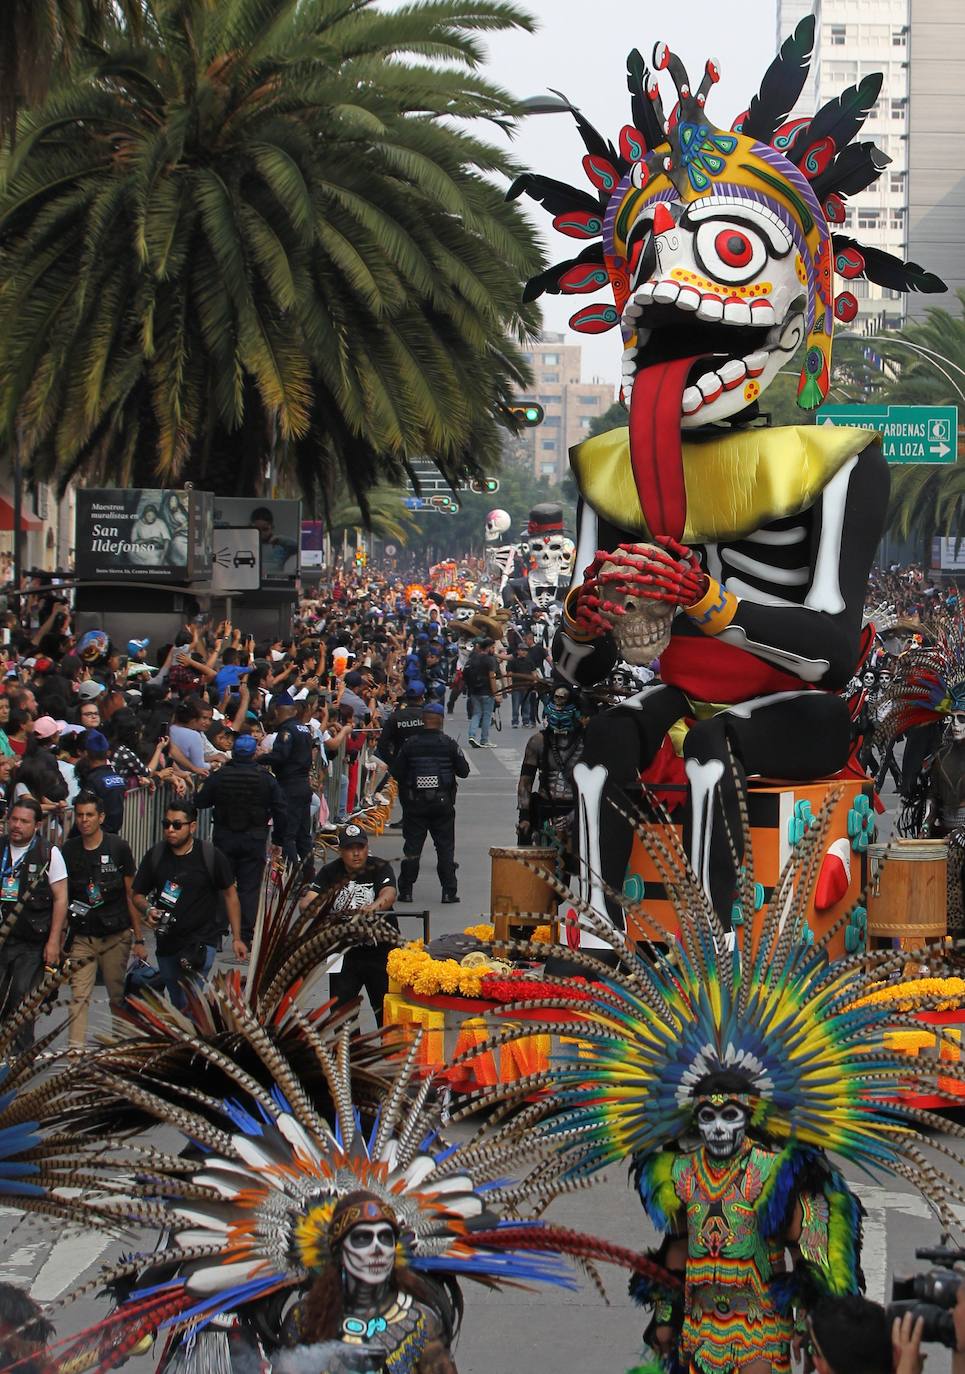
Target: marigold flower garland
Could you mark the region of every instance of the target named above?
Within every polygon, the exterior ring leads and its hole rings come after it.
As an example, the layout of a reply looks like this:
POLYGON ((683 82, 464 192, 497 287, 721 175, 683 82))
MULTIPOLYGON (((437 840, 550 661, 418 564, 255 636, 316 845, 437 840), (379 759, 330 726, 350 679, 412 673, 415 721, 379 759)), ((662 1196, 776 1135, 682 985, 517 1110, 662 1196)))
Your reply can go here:
POLYGON ((901 1011, 911 1010, 927 999, 929 1010, 958 1010, 965 1004, 965 980, 955 977, 945 978, 923 978, 881 987, 854 1003, 855 1008, 866 1005, 891 1004, 901 1011))

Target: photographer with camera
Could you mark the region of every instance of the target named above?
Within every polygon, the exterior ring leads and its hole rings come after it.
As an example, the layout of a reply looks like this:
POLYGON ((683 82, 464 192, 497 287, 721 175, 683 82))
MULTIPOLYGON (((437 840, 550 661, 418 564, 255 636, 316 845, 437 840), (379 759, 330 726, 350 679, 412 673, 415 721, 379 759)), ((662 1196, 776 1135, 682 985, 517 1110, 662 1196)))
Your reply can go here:
POLYGON ((211 970, 220 940, 219 897, 223 892, 235 958, 244 961, 249 953, 241 935, 241 914, 237 889, 228 859, 212 845, 196 838, 197 811, 193 804, 173 798, 166 808, 163 823, 165 839, 148 851, 138 869, 133 886, 135 906, 155 931, 158 968, 167 992, 175 1006, 182 1007, 185 1001, 180 981, 189 975, 204 976, 211 970))
POLYGON ((887 1310, 897 1329, 899 1323, 913 1322, 921 1328, 921 1342, 940 1344, 953 1351, 952 1374, 965 1374, 965 1273, 952 1267, 965 1261, 965 1249, 923 1248, 916 1250, 916 1258, 931 1263, 934 1267, 924 1272, 893 1280, 892 1301, 887 1310))
POLYGON ((73 941, 70 947, 71 971, 70 979, 69 1046, 73 1051, 84 1047, 90 1003, 98 968, 103 976, 113 1014, 123 1004, 126 970, 132 946, 141 958, 146 954, 139 916, 131 890, 136 867, 130 847, 120 836, 104 832, 104 801, 92 791, 84 790, 75 799, 74 814, 77 834, 66 840, 62 852, 67 871, 69 920, 73 941))

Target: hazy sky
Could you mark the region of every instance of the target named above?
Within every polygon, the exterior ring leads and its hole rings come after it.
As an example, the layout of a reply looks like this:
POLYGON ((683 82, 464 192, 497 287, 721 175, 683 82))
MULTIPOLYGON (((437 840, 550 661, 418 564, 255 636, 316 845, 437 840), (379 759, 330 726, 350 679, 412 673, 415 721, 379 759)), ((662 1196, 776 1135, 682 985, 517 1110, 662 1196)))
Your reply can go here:
MULTIPOLYGON (((514 33, 497 35, 488 42, 491 54, 490 77, 519 97, 539 94, 552 87, 566 95, 605 136, 614 140, 630 117, 625 69, 626 53, 638 46, 649 64, 655 42, 664 41, 681 56, 696 87, 708 57, 718 61, 722 79, 708 98, 708 115, 724 129, 747 105, 776 49, 775 0, 678 0, 668 6, 632 0, 527 0, 521 1, 540 22, 537 34, 514 33)), ((527 118, 515 142, 516 157, 529 168, 589 189, 580 162, 584 149, 571 118, 564 113, 527 118)), ((584 381, 596 376, 615 385, 620 375, 622 343, 617 329, 600 336, 570 335, 583 346, 584 381)), ((569 256, 580 245, 552 230, 549 215, 531 201, 522 200, 527 216, 542 235, 554 262, 569 256)), ((546 329, 563 330, 570 315, 593 297, 547 297, 542 298, 546 329)), ((665 106, 671 105, 673 86, 668 74, 661 74, 666 83, 665 106)))

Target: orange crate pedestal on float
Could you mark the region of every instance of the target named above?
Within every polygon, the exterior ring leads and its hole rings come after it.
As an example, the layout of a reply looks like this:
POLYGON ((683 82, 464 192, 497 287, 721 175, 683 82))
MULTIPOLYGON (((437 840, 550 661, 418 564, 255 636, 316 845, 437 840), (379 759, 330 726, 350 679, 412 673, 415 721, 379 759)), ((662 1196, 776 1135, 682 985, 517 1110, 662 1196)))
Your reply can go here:
MULTIPOLYGON (((948 1011, 917 1012, 914 1019, 920 1023, 921 1029, 887 1033, 885 1038, 890 1047, 914 1056, 924 1052, 933 1058, 937 1042, 939 1060, 956 1064, 961 1063, 963 1035, 965 1031, 965 1009, 948 1011), (936 1029, 940 1029, 941 1039, 936 1034, 936 1029)), ((955 1078, 939 1076, 937 1083, 938 1093, 904 1094, 903 1099, 906 1105, 923 1110, 937 1110, 965 1106, 965 1083, 955 1078)))
MULTIPOLYGON (((866 947, 867 915, 861 903, 867 880, 867 845, 874 836, 873 784, 869 781, 845 780, 810 783, 751 783, 748 797, 755 884, 754 913, 747 914, 735 907, 733 919, 736 928, 749 918, 753 920, 754 942, 759 938, 766 906, 795 844, 820 812, 833 788, 842 792, 832 812, 823 859, 828 876, 822 888, 835 899, 817 910, 813 900, 806 916, 816 941, 856 907, 855 915, 835 933, 828 948, 832 960, 866 947)), ((676 920, 658 869, 638 837, 634 842, 623 893, 636 910, 627 910, 628 930, 633 939, 665 940, 676 935, 676 920)), ((682 844, 682 826, 674 827, 682 844)))
POLYGON ((418 1027, 424 1030, 418 1061, 424 1071, 441 1074, 453 1092, 467 1092, 501 1083, 511 1083, 548 1068, 551 1056, 560 1044, 577 1038, 563 1033, 565 1027, 577 1024, 572 1016, 562 1013, 514 1013, 512 1018, 495 1015, 503 1004, 479 999, 445 995, 422 996, 392 981, 382 1009, 386 1029, 394 1028, 402 1045, 410 1045, 418 1027), (454 1061, 467 1051, 477 1047, 504 1026, 535 1018, 544 1023, 559 1019, 560 1035, 537 1034, 506 1045, 453 1068, 454 1061))

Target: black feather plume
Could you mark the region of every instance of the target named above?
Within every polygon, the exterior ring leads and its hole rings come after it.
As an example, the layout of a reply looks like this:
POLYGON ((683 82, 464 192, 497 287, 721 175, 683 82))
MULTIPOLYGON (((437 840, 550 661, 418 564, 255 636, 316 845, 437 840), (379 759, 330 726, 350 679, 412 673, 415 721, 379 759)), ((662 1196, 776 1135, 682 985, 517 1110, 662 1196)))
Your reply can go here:
POLYGON ((623 171, 628 170, 627 166, 621 166, 620 154, 611 143, 606 140, 586 118, 578 108, 573 105, 564 93, 549 87, 550 92, 565 102, 576 123, 583 142, 588 152, 611 162, 614 167, 623 171))
POLYGON ((803 18, 785 42, 763 77, 759 93, 752 99, 742 130, 743 135, 769 145, 777 130, 781 127, 802 92, 807 77, 814 42, 815 20, 813 14, 803 18))
POLYGON ((627 83, 631 96, 631 114, 633 124, 645 138, 648 150, 652 150, 666 141, 666 136, 656 115, 653 104, 646 93, 649 74, 649 70, 639 50, 635 48, 629 55, 627 61, 628 78, 627 83))
POLYGON ((525 173, 514 181, 507 194, 507 199, 513 200, 525 194, 542 204, 553 216, 574 211, 585 211, 599 215, 601 207, 599 198, 579 189, 553 179, 531 173, 525 173))
POLYGON ((849 145, 839 153, 825 171, 813 179, 812 188, 819 201, 823 201, 829 194, 856 195, 874 182, 892 160, 871 142, 849 145))
POLYGON ((839 97, 822 107, 797 139, 788 157, 799 165, 810 145, 827 137, 833 138, 837 151, 842 151, 863 125, 879 95, 883 79, 882 72, 868 74, 857 86, 849 87, 839 97))
POLYGON ((560 294, 559 277, 572 266, 587 262, 601 264, 605 263, 602 243, 593 243, 575 257, 556 264, 529 280, 524 288, 523 301, 527 303, 536 299, 543 294, 560 294))
POLYGON ((863 256, 865 263, 864 278, 884 288, 906 292, 933 294, 946 292, 948 288, 942 279, 913 262, 903 262, 900 258, 876 248, 867 246, 850 237, 836 234, 831 237, 835 255, 848 248, 854 248, 863 256))

